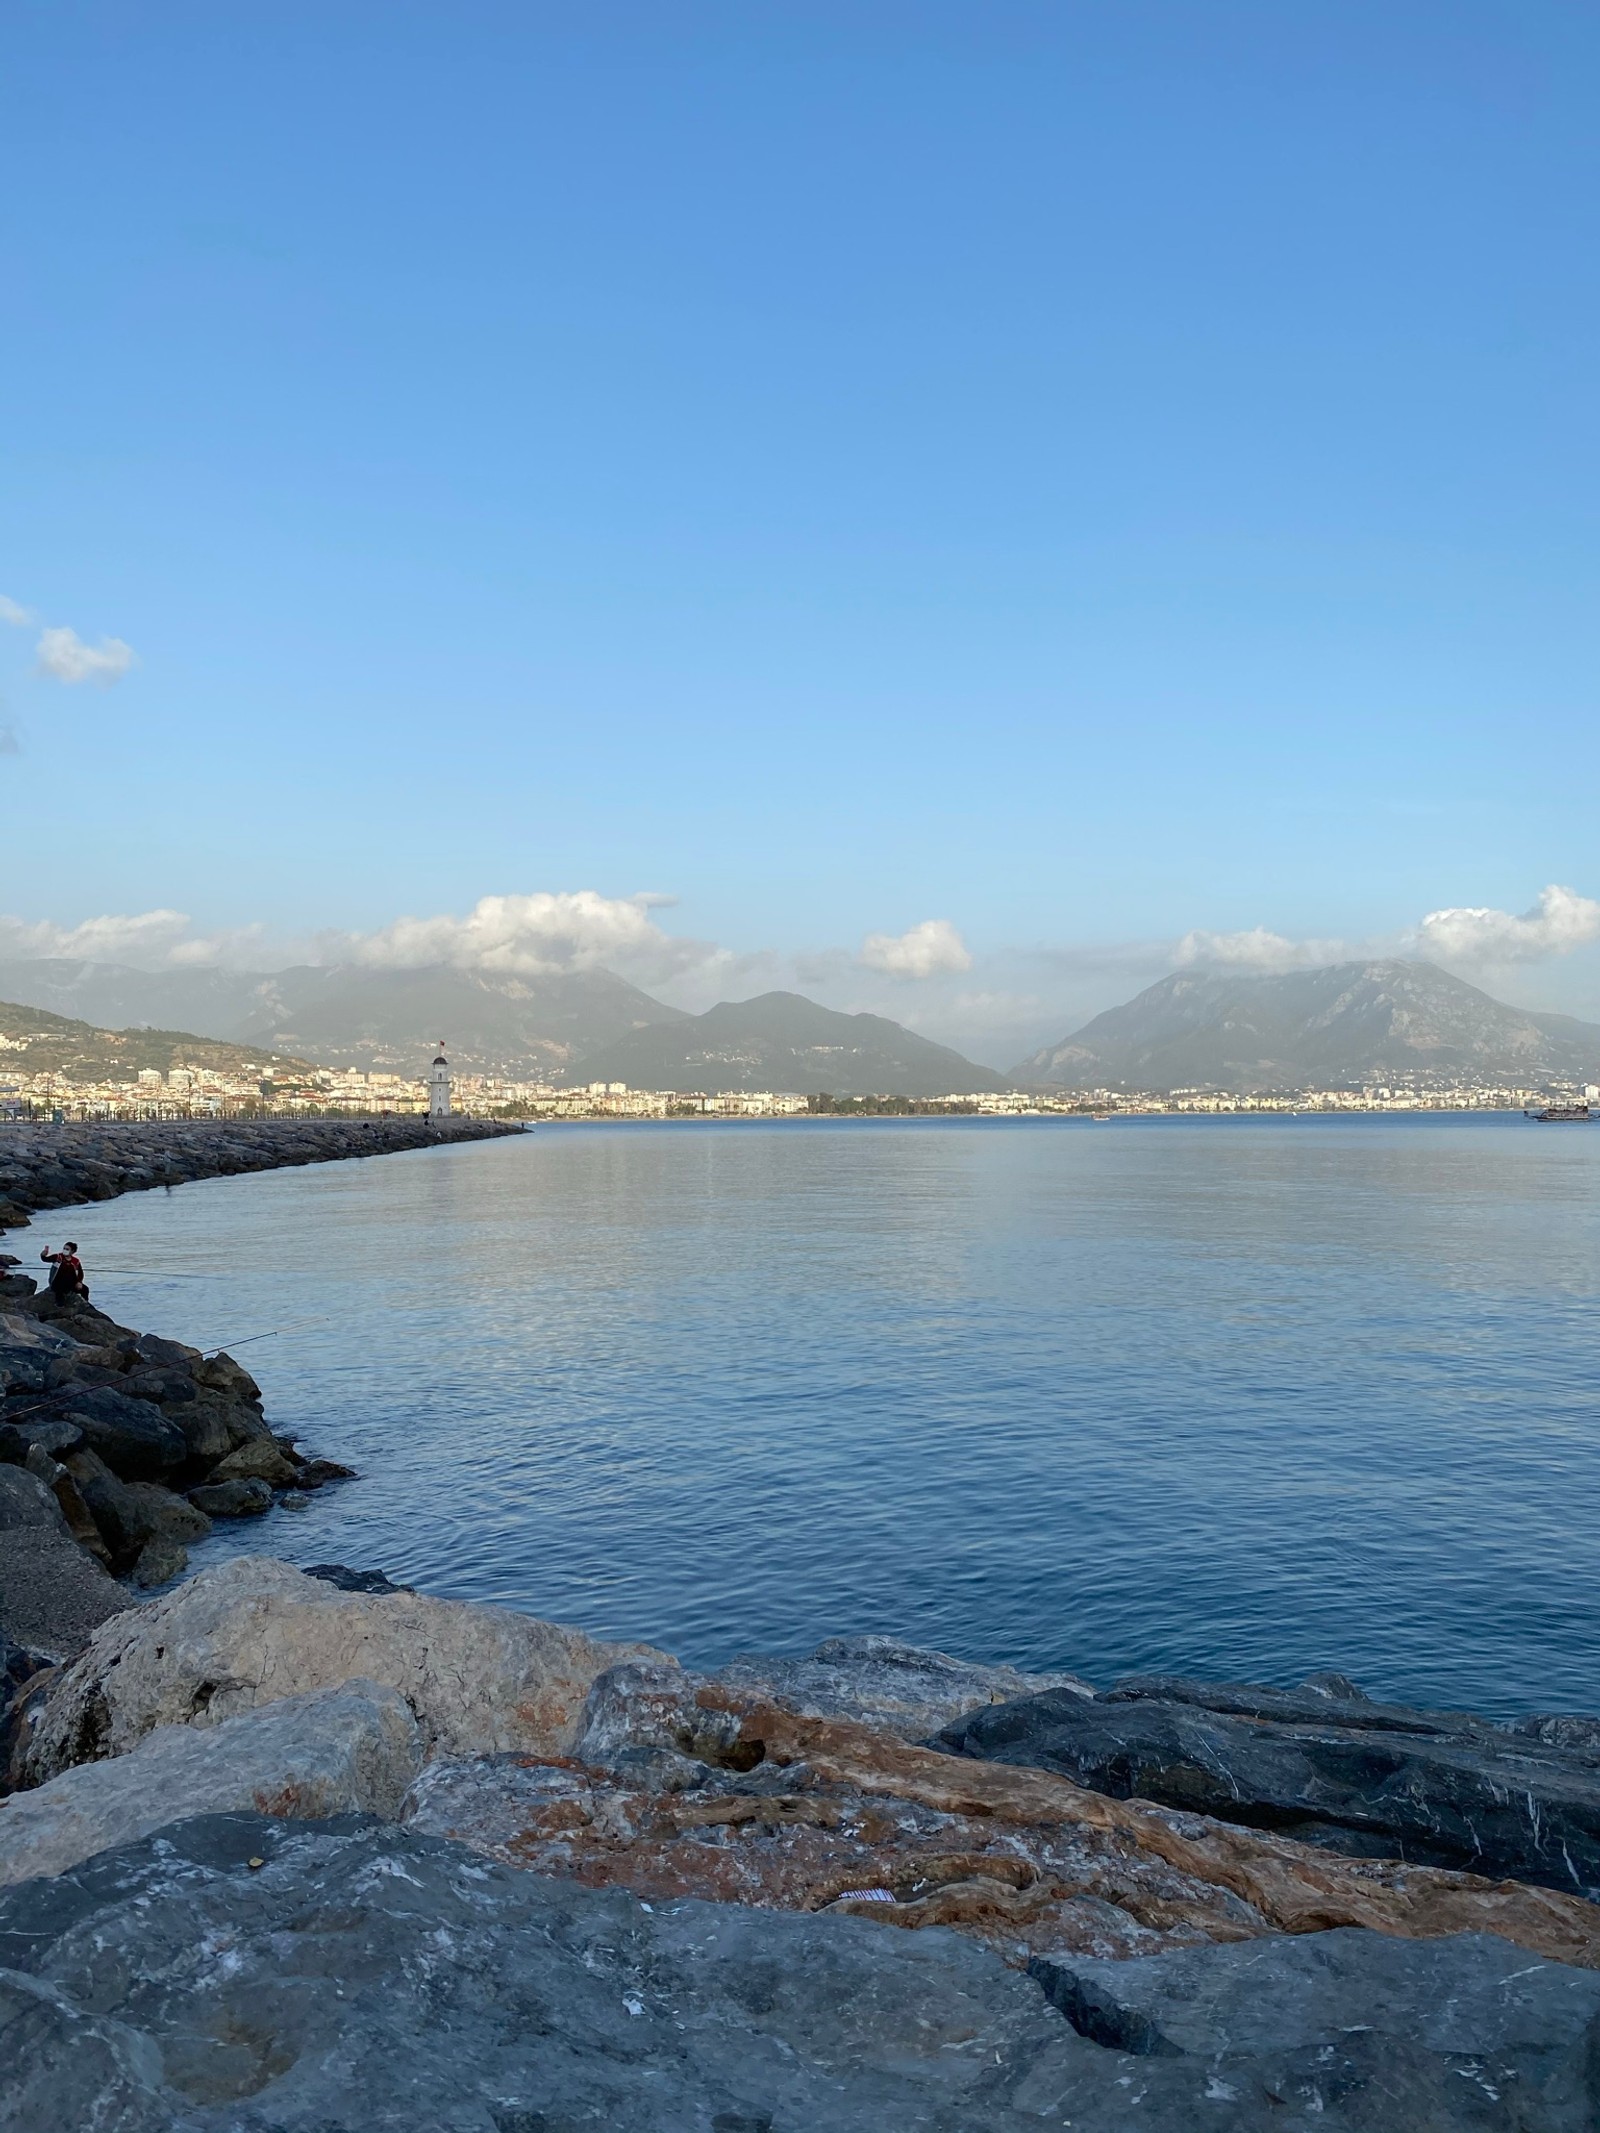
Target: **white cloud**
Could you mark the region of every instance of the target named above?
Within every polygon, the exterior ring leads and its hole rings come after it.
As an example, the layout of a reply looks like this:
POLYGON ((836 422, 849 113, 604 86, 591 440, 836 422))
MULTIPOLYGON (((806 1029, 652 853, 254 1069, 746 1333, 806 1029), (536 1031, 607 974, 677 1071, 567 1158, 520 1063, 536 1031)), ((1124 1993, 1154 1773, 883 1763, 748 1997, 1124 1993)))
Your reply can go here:
POLYGON ((415 968, 444 963, 483 971, 529 975, 601 965, 644 966, 666 974, 707 958, 706 944, 680 941, 662 932, 649 913, 669 900, 652 894, 616 899, 588 890, 483 897, 466 916, 404 917, 370 934, 328 934, 319 943, 325 961, 345 960, 386 968, 415 968))
POLYGON ((136 663, 136 656, 131 647, 118 638, 105 638, 99 646, 92 646, 81 640, 73 629, 63 626, 47 628, 41 632, 37 649, 37 670, 68 684, 93 682, 106 686, 116 681, 136 663))
POLYGON ((57 957, 137 963, 168 962, 183 943, 191 922, 184 913, 162 909, 131 915, 102 915, 68 928, 47 920, 34 923, 0 915, 0 955, 10 959, 57 957))
POLYGON ((898 936, 871 933, 864 941, 860 957, 863 967, 897 977, 919 980, 946 973, 960 973, 971 969, 973 959, 956 927, 948 920, 929 918, 898 936))
POLYGON ((1178 967, 1201 965, 1226 967, 1250 972, 1265 973, 1320 966, 1348 959, 1352 951, 1347 943, 1326 938, 1297 941, 1259 926, 1230 934, 1191 929, 1177 944, 1172 958, 1178 967))
POLYGON ((126 964, 141 969, 255 963, 263 951, 266 928, 255 925, 204 935, 193 934, 189 915, 171 909, 157 909, 137 914, 103 914, 68 927, 49 920, 33 922, 0 914, 0 960, 59 958, 126 964))
POLYGON ((1445 961, 1491 964, 1531 961, 1566 954, 1600 938, 1600 902, 1553 883, 1542 891, 1531 909, 1519 916, 1489 907, 1451 907, 1428 913, 1416 928, 1416 944, 1421 953, 1445 961))
POLYGON ((16 627, 28 627, 37 619, 33 612, 17 602, 0 594, 0 622, 16 627))

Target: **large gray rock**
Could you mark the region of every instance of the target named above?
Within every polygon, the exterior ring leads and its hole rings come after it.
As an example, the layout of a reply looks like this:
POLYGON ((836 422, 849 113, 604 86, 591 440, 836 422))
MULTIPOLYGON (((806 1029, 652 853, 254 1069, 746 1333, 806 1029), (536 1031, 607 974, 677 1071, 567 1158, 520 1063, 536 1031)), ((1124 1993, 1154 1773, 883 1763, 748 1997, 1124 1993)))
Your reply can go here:
POLYGON ((314 1819, 356 1811, 394 1817, 421 1762, 420 1732, 405 1701, 391 1689, 358 1681, 263 1706, 211 1727, 172 1726, 157 1729, 126 1756, 76 1767, 35 1789, 0 1799, 0 1885, 64 1871, 108 1847, 134 1841, 177 1817, 241 1811, 314 1819))
MULTIPOLYGON (((491 1864, 453 1844, 355 1818, 311 1825, 242 1814, 172 1823, 157 1835, 0 1894, 0 2030, 6 2052, 0 2123, 7 2133, 89 2127, 117 2133, 601 2133, 1033 2133, 1060 2125, 1088 2133, 1593 2133, 1594 2077, 1582 2064, 1584 2010, 1554 1986, 1537 2005, 1545 2036, 1513 2036, 1515 2079, 1491 2080, 1492 2056, 1367 2031, 1244 2057, 1130 2054, 1077 2033, 1029 1978, 979 1947, 942 1932, 901 1933, 860 1920, 682 1901, 655 1907, 491 1864)), ((1454 1976, 1435 1962, 1412 2000, 1454 1976)), ((1419 1943, 1396 1943, 1402 1968, 1419 1943)))
POLYGON ((65 1332, 36 1319, 31 1313, 14 1309, 0 1310, 0 1397, 8 1393, 38 1395, 53 1383, 58 1366, 82 1353, 79 1344, 65 1332))
POLYGON ((70 1476, 109 1553, 113 1567, 122 1570, 136 1558, 145 1538, 144 1521, 132 1485, 119 1479, 95 1451, 85 1445, 62 1454, 62 1469, 70 1476))
POLYGON ((653 1914, 616 1892, 592 1893, 489 1865, 454 1846, 381 1827, 283 1825, 248 1816, 186 1823, 53 1882, 31 1882, 0 1897, 0 2030, 7 2046, 0 2127, 200 2133, 359 2127, 362 2133, 599 2133, 749 2133, 803 2127, 810 2133, 890 2133, 915 2127, 974 2133, 1037 2133, 1038 2115, 1012 2107, 1016 2090, 1039 2067, 1103 2056, 1074 2036, 1033 1985, 983 1952, 942 1936, 893 1936, 859 1924, 689 1904, 653 1914))
POLYGON ((273 1438, 264 1436, 245 1443, 221 1459, 208 1475, 208 1483, 214 1485, 236 1480, 260 1479, 275 1487, 293 1487, 299 1471, 294 1463, 287 1459, 273 1438))
POLYGON ((79 1762, 124 1753, 158 1725, 214 1722, 278 1698, 360 1677, 398 1689, 416 1712, 430 1752, 563 1754, 577 1734, 587 1690, 600 1672, 628 1657, 661 1658, 649 1647, 599 1643, 582 1633, 511 1612, 404 1593, 348 1594, 270 1558, 244 1557, 210 1568, 101 1634, 57 1686, 32 1736, 26 1770, 35 1783, 79 1762))
POLYGON ((0 1638, 64 1661, 82 1651, 96 1627, 131 1605, 131 1595, 71 1538, 67 1522, 51 1488, 26 1469, 0 1465, 0 1638))
POLYGON ((1397 2054, 1409 2046, 1440 2058, 1485 2086, 1511 2086, 1525 2097, 1600 2105, 1600 2015, 1600 1973, 1530 1960, 1526 1952, 1491 1934, 1463 1934, 1419 1943, 1353 1928, 1302 1936, 1281 1936, 1108 1963, 1071 1956, 1036 1958, 1032 1970, 1078 2032, 1105 2046, 1143 2056, 1187 2056, 1234 2065, 1317 2048, 1345 2050, 1354 2036, 1383 2040, 1397 2054))
POLYGON ((912 1741, 924 1739, 973 1709, 1053 1689, 1089 1698, 1095 1691, 1070 1673, 1024 1674, 1009 1666, 973 1663, 877 1634, 828 1639, 802 1658, 780 1658, 739 1655, 713 1678, 742 1694, 764 1694, 807 1716, 847 1718, 912 1741))
POLYGON ((158 1484, 133 1482, 124 1485, 127 1498, 131 1501, 142 1540, 160 1537, 186 1542, 205 1537, 212 1529, 210 1519, 184 1497, 158 1484))
POLYGON ((50 1487, 36 1475, 22 1467, 0 1466, 0 1533, 9 1534, 27 1529, 53 1532, 65 1537, 68 1533, 67 1522, 50 1487))
POLYGON ((254 1477, 227 1479, 217 1483, 203 1485, 189 1491, 189 1502, 208 1519, 258 1516, 271 1509, 273 1500, 270 1483, 254 1477))
POLYGON ((1356 1856, 1381 1857, 1519 1879, 1590 1896, 1600 1887, 1600 1769, 1591 1755, 1466 1717, 1371 1704, 1363 1699, 1157 1679, 1128 1682, 1094 1702, 1056 1691, 968 1715, 941 1733, 938 1744, 961 1755, 1043 1768, 1118 1798, 1137 1797, 1259 1828, 1356 1856))
POLYGON ((132 1398, 112 1387, 91 1387, 64 1392, 60 1404, 62 1416, 80 1426, 87 1444, 120 1479, 131 1480, 159 1480, 184 1464, 190 1453, 183 1432, 149 1401, 132 1398))

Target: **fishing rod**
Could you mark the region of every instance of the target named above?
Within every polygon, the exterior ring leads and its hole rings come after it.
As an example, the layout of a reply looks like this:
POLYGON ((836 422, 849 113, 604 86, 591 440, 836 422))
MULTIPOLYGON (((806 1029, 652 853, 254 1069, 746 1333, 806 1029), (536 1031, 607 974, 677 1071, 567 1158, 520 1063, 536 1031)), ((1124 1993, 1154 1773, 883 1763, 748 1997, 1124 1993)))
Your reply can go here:
POLYGON ((218 1276, 206 1272, 189 1270, 121 1268, 96 1265, 92 1270, 96 1280, 108 1276, 127 1276, 166 1279, 212 1279, 218 1276))

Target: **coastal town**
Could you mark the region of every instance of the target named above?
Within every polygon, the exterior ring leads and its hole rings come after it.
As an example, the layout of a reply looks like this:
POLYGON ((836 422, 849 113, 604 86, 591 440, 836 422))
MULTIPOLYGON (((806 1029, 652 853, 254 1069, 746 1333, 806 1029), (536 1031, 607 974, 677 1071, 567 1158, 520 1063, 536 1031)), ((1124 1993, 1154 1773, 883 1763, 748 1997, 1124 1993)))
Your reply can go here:
MULTIPOLYGON (((1152 1092, 1108 1088, 981 1091, 912 1098, 895 1093, 849 1098, 781 1091, 646 1090, 615 1081, 566 1086, 455 1072, 448 1080, 447 1108, 470 1118, 558 1122, 683 1119, 788 1119, 821 1116, 1113 1117, 1117 1116, 1502 1111, 1600 1100, 1594 1085, 1493 1086, 1418 1076, 1356 1087, 1302 1088, 1243 1093, 1197 1087, 1152 1092)), ((142 1069, 130 1079, 88 1081, 56 1072, 7 1075, 0 1059, 0 1120, 175 1120, 217 1118, 425 1116, 439 1104, 430 1076, 344 1070, 230 1072, 194 1065, 142 1069)))

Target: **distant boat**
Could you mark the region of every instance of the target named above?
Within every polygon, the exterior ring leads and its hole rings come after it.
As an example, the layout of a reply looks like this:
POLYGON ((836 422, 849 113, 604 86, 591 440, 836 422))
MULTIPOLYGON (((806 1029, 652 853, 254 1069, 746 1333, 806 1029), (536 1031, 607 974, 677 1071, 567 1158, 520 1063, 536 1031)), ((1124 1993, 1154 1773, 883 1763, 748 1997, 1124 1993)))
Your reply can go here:
POLYGON ((1588 1102, 1579 1103, 1551 1104, 1537 1110, 1524 1108, 1524 1116, 1536 1122, 1548 1123, 1559 1122, 1589 1122, 1595 1115, 1588 1102))

